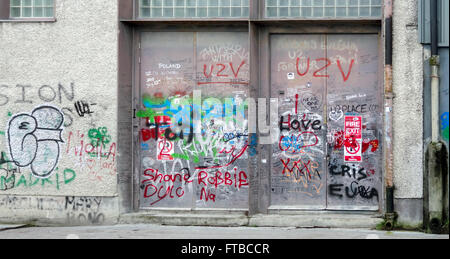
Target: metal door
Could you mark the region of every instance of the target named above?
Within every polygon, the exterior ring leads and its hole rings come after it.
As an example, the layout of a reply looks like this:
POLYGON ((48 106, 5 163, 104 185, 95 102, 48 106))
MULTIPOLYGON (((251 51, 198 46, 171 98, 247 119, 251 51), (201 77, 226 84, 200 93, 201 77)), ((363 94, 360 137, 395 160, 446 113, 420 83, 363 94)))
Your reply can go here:
POLYGON ((274 34, 271 38, 271 96, 279 98, 279 140, 273 146, 271 182, 271 209, 280 208, 321 209, 326 208, 326 130, 324 123, 326 92, 326 78, 320 75, 326 71, 319 70, 323 64, 322 59, 326 58, 326 37, 322 35, 296 35, 274 34))
POLYGON ((378 210, 381 193, 382 174, 381 167, 382 157, 381 153, 382 107, 379 67, 379 36, 372 34, 333 35, 317 34, 273 34, 270 36, 271 96, 279 99, 279 141, 273 145, 271 180, 271 200, 270 209, 361 210, 378 210))
POLYGON ((248 33, 243 32, 141 32, 140 97, 141 109, 136 116, 141 118, 140 133, 140 207, 145 208, 183 208, 192 209, 199 208, 210 209, 217 208, 248 209, 248 190, 249 186, 247 158, 248 139, 247 125, 245 121, 236 121, 236 116, 248 95, 249 71, 248 33), (195 133, 193 118, 196 111, 201 117, 201 132, 195 133))
POLYGON ((327 35, 327 58, 332 62, 328 70, 327 89, 328 111, 328 138, 329 142, 328 149, 329 161, 327 205, 327 209, 352 210, 378 210, 382 194, 382 150, 381 146, 383 123, 383 109, 381 80, 379 65, 379 40, 378 35, 327 35))

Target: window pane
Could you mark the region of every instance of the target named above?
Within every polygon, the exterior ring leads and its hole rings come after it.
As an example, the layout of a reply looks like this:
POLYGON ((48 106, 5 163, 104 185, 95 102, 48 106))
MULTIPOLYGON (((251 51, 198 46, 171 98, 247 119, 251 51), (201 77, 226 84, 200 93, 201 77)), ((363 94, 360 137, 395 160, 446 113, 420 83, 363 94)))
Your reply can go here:
POLYGON ((28 7, 24 7, 23 9, 22 7, 22 17, 32 17, 32 8, 28 7))
POLYGON ((265 16, 272 18, 280 17, 307 18, 313 17, 316 18, 337 18, 335 17, 343 18, 347 17, 358 18, 376 17, 380 18, 382 14, 381 10, 382 8, 382 0, 265 0, 265 16))
POLYGON ((27 7, 32 6, 32 0, 22 0, 22 5, 27 7))
POLYGON ((12 7, 11 10, 11 17, 18 17, 22 16, 20 14, 20 6, 19 8, 17 7, 12 7))
POLYGON ((43 4, 43 0, 34 0, 34 7, 41 7, 43 4))
POLYGON ((44 8, 44 16, 47 17, 53 17, 53 7, 46 7, 48 8, 44 8))
POLYGON ((141 8, 141 17, 150 17, 150 8, 141 8))
POLYGON ((43 17, 43 8, 41 7, 34 7, 33 10, 33 16, 36 17, 43 17))
MULTIPOLYGON (((198 18, 209 17, 213 18, 220 17, 227 17, 240 18, 249 16, 249 0, 139 0, 140 10, 140 17, 147 18, 153 18, 158 17, 169 18, 173 17, 180 18, 198 18)), ((291 0, 283 0, 288 2, 291 0)))
POLYGON ((21 5, 21 0, 12 0, 11 2, 11 6, 14 7, 20 7, 21 5))

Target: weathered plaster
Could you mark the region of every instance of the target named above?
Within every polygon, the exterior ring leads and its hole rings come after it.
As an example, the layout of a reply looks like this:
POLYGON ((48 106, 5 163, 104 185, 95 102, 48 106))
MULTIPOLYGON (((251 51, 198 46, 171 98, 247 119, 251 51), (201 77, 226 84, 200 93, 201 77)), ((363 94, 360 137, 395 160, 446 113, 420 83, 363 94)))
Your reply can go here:
MULTIPOLYGON (((8 123, 11 118, 20 113, 30 114, 36 108, 43 105, 50 105, 61 110, 64 115, 64 125, 62 135, 63 142, 59 142, 59 159, 55 168, 47 179, 30 178, 31 167, 21 167, 15 174, 15 187, 0 189, 0 195, 40 195, 63 196, 117 196, 117 121, 117 106, 118 14, 117 1, 105 0, 92 1, 80 0, 78 1, 56 1, 56 22, 28 23, 0 23, 0 151, 5 153, 5 160, 12 160, 8 142, 8 123), (101 151, 106 155, 101 159, 94 155, 85 153, 92 150, 92 146, 85 146, 93 140, 88 136, 91 129, 106 132, 107 140, 101 151), (78 101, 89 106, 91 114, 78 115, 75 105, 78 101), (80 155, 80 149, 82 141, 85 151, 80 155), (112 154, 108 158, 107 154, 110 150, 112 154)), ((17 168, 13 163, 4 163, 2 168, 17 168)), ((0 175, 12 180, 4 170, 0 175)), ((55 154, 46 154, 46 159, 55 154)), ((57 152, 57 148, 50 149, 57 152)))
POLYGON ((394 183, 396 188, 395 195, 396 198, 423 198, 423 151, 422 143, 423 133, 423 92, 422 88, 423 84, 423 71, 422 64, 423 48, 418 39, 417 14, 417 1, 411 0, 394 1, 394 12, 393 21, 394 27, 393 74, 395 99, 394 100, 394 183))

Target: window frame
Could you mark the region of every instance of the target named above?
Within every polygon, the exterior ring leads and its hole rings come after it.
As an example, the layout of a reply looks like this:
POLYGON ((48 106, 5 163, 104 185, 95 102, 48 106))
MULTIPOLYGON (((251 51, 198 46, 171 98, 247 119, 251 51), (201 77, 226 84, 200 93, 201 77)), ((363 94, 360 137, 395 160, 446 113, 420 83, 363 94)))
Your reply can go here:
MULTIPOLYGON (((371 21, 382 20, 382 19, 384 15, 383 0, 381 0, 381 6, 380 4, 381 11, 380 16, 344 16, 340 17, 336 16, 333 17, 321 16, 314 17, 314 16, 295 17, 281 16, 270 17, 266 15, 266 0, 261 0, 261 6, 259 16, 260 14, 261 20, 269 21, 280 20, 293 20, 310 21, 308 20, 315 21, 319 20, 330 21, 336 20, 341 21, 351 20, 362 21, 371 21)), ((313 6, 309 6, 309 7, 314 8, 313 6)))
MULTIPOLYGON (((141 8, 140 4, 141 0, 131 0, 133 1, 133 5, 134 11, 133 10, 134 20, 145 21, 206 21, 248 21, 251 16, 252 8, 252 2, 256 0, 248 0, 249 4, 248 9, 248 16, 242 17, 243 16, 237 17, 219 17, 221 16, 215 17, 163 17, 165 16, 157 17, 143 17, 139 14, 141 14, 141 8)), ((259 1, 261 0, 257 0, 255 1, 259 1)), ((217 7, 220 8, 220 6, 217 7)))
MULTIPOLYGON (((56 0, 53 0, 53 6, 52 4, 53 12, 53 13, 51 17, 13 17, 11 14, 11 0, 0 0, 0 10, 4 10, 3 11, 0 15, 0 22, 56 22, 56 0)), ((34 1, 33 1, 31 6, 29 7, 33 8, 34 1)))
POLYGON ((323 22, 332 21, 379 21, 383 20, 384 14, 384 0, 381 0, 381 12, 380 16, 369 16, 365 17, 357 16, 353 17, 349 16, 337 17, 324 17, 326 16, 318 17, 270 17, 266 16, 266 11, 265 0, 249 0, 249 17, 140 17, 140 0, 132 0, 133 12, 133 16, 131 20, 138 21, 149 21, 160 22, 175 21, 173 22, 182 21, 245 21, 267 22, 288 21, 325 21, 323 22))

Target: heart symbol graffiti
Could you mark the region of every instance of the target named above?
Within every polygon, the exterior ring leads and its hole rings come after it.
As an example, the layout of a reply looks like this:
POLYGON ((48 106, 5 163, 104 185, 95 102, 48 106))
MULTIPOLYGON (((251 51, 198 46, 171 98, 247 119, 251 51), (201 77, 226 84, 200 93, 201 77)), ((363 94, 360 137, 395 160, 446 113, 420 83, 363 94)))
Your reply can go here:
POLYGON ((330 119, 336 122, 343 118, 344 114, 342 110, 337 111, 335 110, 330 112, 329 117, 330 119))
POLYGON ((88 167, 92 170, 95 166, 96 165, 96 161, 93 159, 88 159, 87 162, 88 167))

